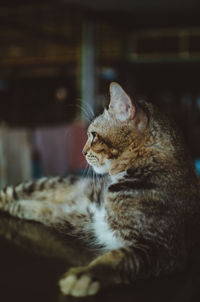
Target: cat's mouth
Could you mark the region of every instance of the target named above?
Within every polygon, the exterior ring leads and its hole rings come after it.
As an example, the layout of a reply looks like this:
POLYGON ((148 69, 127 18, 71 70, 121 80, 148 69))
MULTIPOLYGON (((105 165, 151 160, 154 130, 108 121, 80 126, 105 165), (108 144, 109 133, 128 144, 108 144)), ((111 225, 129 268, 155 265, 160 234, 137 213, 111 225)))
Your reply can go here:
POLYGON ((95 172, 99 174, 104 174, 109 172, 110 164, 110 162, 106 159, 104 159, 100 164, 100 162, 97 156, 90 154, 89 153, 86 157, 86 159, 89 165, 91 165, 95 172))
POLYGON ((99 166, 99 161, 97 157, 93 155, 88 154, 86 157, 87 162, 91 165, 93 166, 97 166, 95 165, 99 166))

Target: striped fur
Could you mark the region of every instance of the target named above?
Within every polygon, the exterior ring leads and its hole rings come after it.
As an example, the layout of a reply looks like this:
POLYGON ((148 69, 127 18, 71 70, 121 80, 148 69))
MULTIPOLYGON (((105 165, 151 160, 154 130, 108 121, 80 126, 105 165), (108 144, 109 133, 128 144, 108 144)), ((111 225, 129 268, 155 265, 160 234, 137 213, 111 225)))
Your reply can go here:
POLYGON ((130 98, 118 84, 112 83, 110 87, 111 98, 109 108, 92 122, 88 129, 88 138, 83 151, 88 162, 97 173, 104 174, 95 184, 91 179, 76 178, 72 177, 43 179, 36 181, 32 181, 13 187, 9 186, 0 192, 0 208, 14 216, 25 219, 35 220, 62 231, 71 233, 83 238, 99 250, 99 256, 87 266, 70 269, 59 282, 62 292, 67 295, 80 296, 94 295, 101 288, 117 283, 131 283, 137 278, 143 278, 168 274, 184 268, 193 250, 199 242, 200 192, 199 180, 188 152, 175 126, 166 117, 161 115, 152 105, 144 101, 136 102, 130 98))

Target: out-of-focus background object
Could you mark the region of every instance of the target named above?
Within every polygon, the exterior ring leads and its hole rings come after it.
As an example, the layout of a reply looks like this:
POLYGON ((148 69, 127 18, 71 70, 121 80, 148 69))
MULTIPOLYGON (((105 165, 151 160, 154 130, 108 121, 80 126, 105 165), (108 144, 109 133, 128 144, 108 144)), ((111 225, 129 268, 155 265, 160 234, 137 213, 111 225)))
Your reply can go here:
POLYGON ((67 173, 83 173, 86 166, 81 150, 86 138, 86 127, 93 116, 92 111, 98 114, 107 103, 109 83, 114 80, 119 82, 128 92, 137 98, 144 98, 156 104, 165 112, 173 117, 183 132, 199 172, 200 146, 200 87, 199 83, 200 65, 200 2, 195 0, 165 0, 161 2, 152 0, 134 0, 107 1, 77 0, 41 1, 5 0, 0 2, 0 132, 0 186, 46 175, 63 175, 67 173))
MULTIPOLYGON (((28 0, 0 0, 0 187, 45 175, 63 175, 67 173, 75 173, 84 174, 86 164, 81 152, 86 138, 86 128, 94 113, 98 114, 107 103, 109 83, 117 80, 135 99, 144 98, 154 103, 174 118, 184 134, 197 168, 200 173, 200 12, 200 0, 194 0, 28 0)), ((83 258, 89 261, 88 253, 71 238, 62 238, 42 225, 8 217, 1 213, 0 226, 1 261, 0 282, 1 286, 0 301, 5 302, 16 301, 46 301, 50 302, 75 301, 73 297, 65 297, 61 295, 57 286, 57 281, 70 265, 83 265, 83 258)), ((101 293, 91 301, 141 301, 184 302, 199 301, 200 267, 196 262, 179 275, 161 280, 141 280, 132 287, 117 287, 101 293)))

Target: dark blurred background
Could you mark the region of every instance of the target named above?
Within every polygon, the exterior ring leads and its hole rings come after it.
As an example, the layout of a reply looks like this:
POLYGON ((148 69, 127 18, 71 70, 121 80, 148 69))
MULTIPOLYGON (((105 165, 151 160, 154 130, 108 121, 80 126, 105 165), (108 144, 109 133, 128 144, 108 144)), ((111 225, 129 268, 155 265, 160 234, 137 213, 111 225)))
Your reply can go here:
MULTIPOLYGON (((117 80, 135 99, 144 98, 154 103, 176 120, 184 135, 197 168, 200 174, 200 0, 56 0, 52 1, 36 0, 0 0, 0 187, 44 175, 63 175, 70 172, 83 174, 86 165, 81 153, 86 137, 86 128, 93 112, 98 113, 107 102, 109 83, 117 80)), ((78 301, 74 298, 61 296, 56 281, 69 267, 89 263, 89 254, 72 238, 61 238, 52 231, 39 224, 11 218, 1 213, 0 224, 0 298, 1 302, 22 301, 46 301, 51 302, 78 301)), ((189 265, 182 275, 156 280, 139 281, 131 287, 117 288, 83 300, 90 301, 144 302, 148 301, 185 302, 199 301, 200 293, 200 265, 189 265)))
POLYGON ((165 112, 173 117, 183 132, 197 167, 200 171, 200 37, 200 0, 123 0, 118 1, 110 0, 73 0, 38 1, 6 0, 0 2, 0 186, 46 175, 62 175, 69 172, 84 173, 85 161, 81 154, 81 150, 86 138, 85 130, 93 110, 97 114, 106 103, 108 96, 108 88, 111 81, 117 81, 135 98, 144 98, 156 104, 165 112))

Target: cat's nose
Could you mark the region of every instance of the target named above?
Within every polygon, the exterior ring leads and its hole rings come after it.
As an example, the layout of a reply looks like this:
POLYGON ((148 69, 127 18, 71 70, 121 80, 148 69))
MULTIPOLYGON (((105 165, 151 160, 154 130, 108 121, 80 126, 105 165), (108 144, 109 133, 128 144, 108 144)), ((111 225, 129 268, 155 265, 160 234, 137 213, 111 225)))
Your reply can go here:
POLYGON ((83 148, 82 153, 85 157, 87 155, 87 151, 84 149, 83 148))

